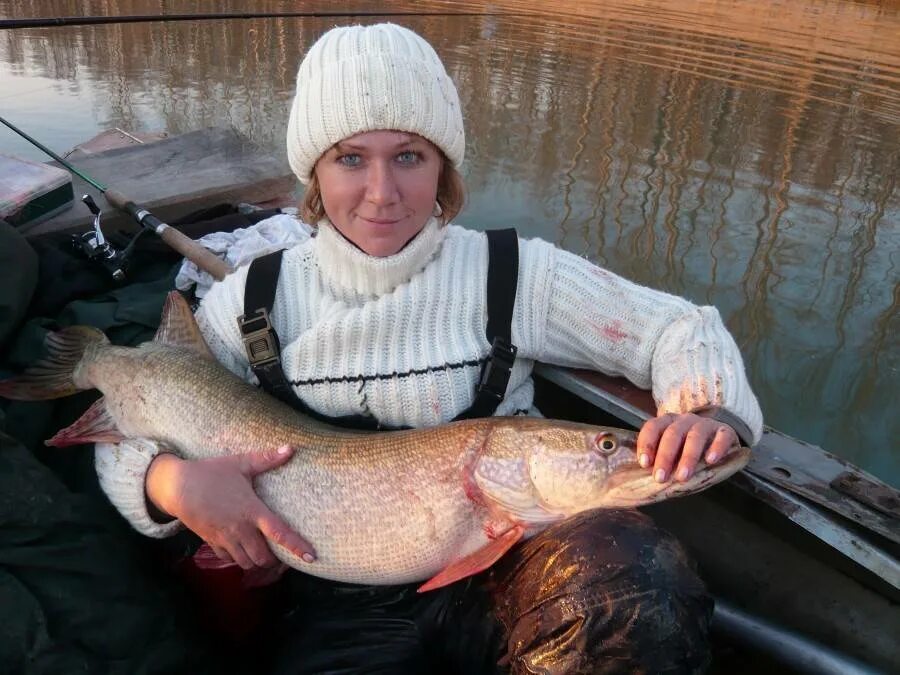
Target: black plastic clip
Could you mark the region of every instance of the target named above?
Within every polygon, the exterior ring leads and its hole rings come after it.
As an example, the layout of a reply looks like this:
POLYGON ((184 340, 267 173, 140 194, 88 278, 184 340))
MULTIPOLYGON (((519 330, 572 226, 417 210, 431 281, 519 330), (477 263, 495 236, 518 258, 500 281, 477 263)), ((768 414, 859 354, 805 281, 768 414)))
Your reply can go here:
POLYGON ((502 337, 497 336, 493 341, 490 353, 484 366, 477 390, 478 395, 485 395, 500 401, 504 399, 511 371, 517 352, 517 347, 502 337))
POLYGON ((267 308, 259 308, 249 317, 242 315, 238 318, 239 327, 247 356, 251 367, 257 367, 266 366, 280 361, 280 351, 276 335, 272 328, 267 308))

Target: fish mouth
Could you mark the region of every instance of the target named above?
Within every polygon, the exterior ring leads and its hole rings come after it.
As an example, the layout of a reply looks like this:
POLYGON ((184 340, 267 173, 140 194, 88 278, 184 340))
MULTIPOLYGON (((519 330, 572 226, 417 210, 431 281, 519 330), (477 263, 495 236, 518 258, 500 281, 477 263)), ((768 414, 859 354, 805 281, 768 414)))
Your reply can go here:
POLYGON ((607 485, 603 495, 603 506, 610 508, 630 508, 658 502, 667 499, 697 493, 725 480, 742 469, 749 462, 751 449, 742 447, 730 452, 715 464, 707 464, 701 460, 690 478, 684 481, 669 480, 663 483, 656 481, 652 474, 652 469, 645 469, 636 464, 625 465, 613 471, 607 481, 607 485))

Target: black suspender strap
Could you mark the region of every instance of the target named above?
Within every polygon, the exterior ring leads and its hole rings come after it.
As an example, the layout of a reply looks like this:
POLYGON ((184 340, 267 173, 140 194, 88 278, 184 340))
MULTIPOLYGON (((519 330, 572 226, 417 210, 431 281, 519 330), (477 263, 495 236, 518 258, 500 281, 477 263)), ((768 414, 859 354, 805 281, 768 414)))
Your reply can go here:
POLYGON ((488 316, 486 334, 491 350, 483 367, 474 402, 470 408, 455 419, 466 419, 492 416, 505 396, 511 371, 518 348, 511 342, 512 319, 518 280, 518 238, 515 229, 487 230, 489 257, 487 287, 487 310, 488 316))
POLYGON ((298 398, 286 378, 281 364, 279 340, 270 322, 270 315, 274 302, 283 251, 283 249, 257 258, 252 261, 248 270, 244 298, 244 314, 238 318, 238 323, 251 369, 258 378, 263 389, 293 407, 298 398))
POLYGON ((502 338, 511 346, 511 327, 518 280, 518 238, 515 229, 487 230, 489 256, 487 286, 487 295, 488 317, 486 331, 488 342, 493 344, 496 338, 502 338))

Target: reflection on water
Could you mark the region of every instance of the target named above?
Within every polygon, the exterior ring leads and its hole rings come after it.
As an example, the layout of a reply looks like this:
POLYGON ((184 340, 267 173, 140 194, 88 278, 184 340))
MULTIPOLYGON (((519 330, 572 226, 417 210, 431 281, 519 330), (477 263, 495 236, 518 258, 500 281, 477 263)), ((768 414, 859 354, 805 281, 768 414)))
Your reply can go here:
MULTIPOLYGON (((732 2, 715 0, 586 2, 557 0, 553 16, 534 16, 544 3, 499 1, 482 7, 509 13, 502 17, 416 17, 402 20, 433 42, 461 90, 468 132, 466 175, 471 200, 459 221, 477 228, 516 225, 523 234, 545 237, 631 278, 718 307, 738 339, 769 424, 853 460, 894 483, 900 482, 900 456, 896 453, 900 318, 900 199, 896 184, 900 155, 900 10, 894 2, 732 2)), ((340 19, 265 19, 0 31, 0 112, 61 152, 108 126, 176 133, 214 124, 232 124, 279 156, 296 66, 311 41, 340 19)), ((0 0, 0 14, 8 17, 244 10, 241 2, 182 2, 175 10, 160 1, 0 0)), ((0 150, 35 157, 37 153, 9 134, 0 134, 0 150)), ((296 11, 294 2, 255 2, 258 10, 296 11)), ((413 6, 422 11, 460 9, 460 3, 424 2, 413 6)), ((390 10, 403 9, 403 3, 381 3, 390 10)), ((372 2, 356 4, 371 12, 372 2)))

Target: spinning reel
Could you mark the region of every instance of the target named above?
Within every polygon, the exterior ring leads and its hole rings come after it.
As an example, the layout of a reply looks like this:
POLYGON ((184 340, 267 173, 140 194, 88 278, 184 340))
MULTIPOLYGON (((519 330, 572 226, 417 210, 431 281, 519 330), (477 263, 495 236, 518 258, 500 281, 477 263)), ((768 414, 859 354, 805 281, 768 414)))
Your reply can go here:
POLYGON ((118 283, 124 282, 131 254, 137 241, 147 231, 143 228, 134 235, 124 249, 119 250, 108 241, 101 228, 101 218, 102 212, 90 194, 84 194, 81 199, 86 205, 93 215, 93 228, 81 234, 72 235, 71 240, 73 247, 88 259, 99 264, 111 275, 112 279, 118 283))

